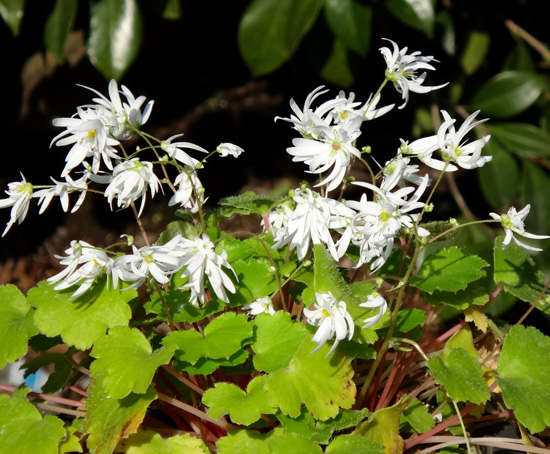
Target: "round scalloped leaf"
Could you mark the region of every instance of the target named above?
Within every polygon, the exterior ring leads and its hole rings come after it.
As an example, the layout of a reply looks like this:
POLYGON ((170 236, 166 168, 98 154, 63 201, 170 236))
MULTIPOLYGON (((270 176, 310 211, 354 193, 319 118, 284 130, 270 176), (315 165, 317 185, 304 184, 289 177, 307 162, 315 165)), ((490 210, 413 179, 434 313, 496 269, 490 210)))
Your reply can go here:
POLYGON ((239 281, 235 294, 229 294, 230 305, 231 307, 247 304, 261 297, 267 296, 277 290, 277 283, 274 274, 271 270, 271 264, 268 259, 261 257, 259 258, 250 258, 246 260, 238 260, 231 263, 234 270, 238 277, 239 281))
POLYGON ((84 350, 91 348, 95 340, 101 336, 110 328, 121 325, 126 326, 131 316, 131 311, 128 302, 137 296, 137 291, 133 289, 120 290, 106 287, 104 278, 98 282, 86 293, 81 297, 71 300, 70 297, 74 291, 74 288, 59 292, 55 290, 53 285, 49 285, 47 281, 43 281, 29 291, 27 298, 30 304, 37 308, 33 319, 36 325, 42 333, 50 337, 61 336, 66 344, 84 350))
POLYGON ((326 454, 356 454, 360 453, 377 454, 385 454, 385 448, 383 445, 359 435, 347 434, 349 435, 342 435, 334 439, 327 447, 325 451, 326 454))
POLYGON ((277 434, 267 439, 266 442, 270 453, 277 454, 285 454, 289 453, 296 454, 322 454, 322 450, 320 446, 298 435, 290 433, 285 433, 277 432, 277 434))
POLYGON ((85 434, 89 434, 87 441, 87 446, 93 454, 111 454, 120 440, 126 438, 137 431, 142 422, 149 404, 158 397, 152 385, 144 394, 132 393, 120 400, 108 396, 96 378, 92 378, 88 391, 89 395, 86 400, 87 414, 85 434))
POLYGON ((451 349, 444 359, 440 357, 434 357, 427 361, 427 365, 436 383, 444 387, 448 395, 455 401, 464 402, 468 401, 473 403, 480 404, 486 402, 490 397, 487 384, 483 377, 484 373, 478 361, 468 352, 463 348, 457 347, 451 349))
POLYGON ((433 254, 428 255, 424 260, 416 276, 411 276, 409 284, 431 294, 436 290, 455 292, 465 289, 469 283, 484 277, 486 273, 483 269, 489 265, 486 261, 475 255, 465 255, 463 251, 457 247, 452 247, 448 249, 443 248, 433 254))
POLYGON ((315 345, 312 341, 312 335, 308 334, 287 367, 269 374, 265 387, 268 393, 270 404, 280 408, 283 413, 292 417, 298 417, 301 412, 301 405, 305 404, 313 417, 322 421, 335 417, 339 412, 340 407, 348 409, 353 405, 356 393, 356 387, 352 379, 354 373, 349 359, 337 353, 326 356, 330 350, 329 346, 325 344, 317 352, 311 353, 315 345))
POLYGON ((265 434, 250 430, 239 430, 237 431, 228 431, 227 436, 219 438, 216 444, 218 449, 217 454, 272 454, 266 443, 266 440, 273 435, 273 431, 265 434))
POLYGON ((220 419, 223 415, 228 414, 233 422, 238 424, 249 425, 258 420, 262 414, 275 414, 275 409, 269 404, 267 396, 264 390, 264 386, 267 376, 263 375, 256 377, 250 381, 245 392, 234 384, 222 382, 216 383, 214 387, 207 390, 202 397, 203 404, 209 407, 208 411, 208 415, 216 420, 220 419))
POLYGON ((550 425, 550 369, 547 362, 550 357, 550 337, 546 336, 533 327, 518 326, 513 327, 507 335, 499 358, 497 382, 502 391, 502 395, 505 403, 509 408, 513 409, 518 420, 532 432, 538 432, 550 425))
POLYGON ((117 452, 123 452, 126 454, 179 454, 183 453, 188 454, 209 454, 208 448, 204 445, 203 441, 198 438, 190 436, 188 433, 181 435, 165 438, 153 431, 149 430, 144 430, 132 435, 126 439, 121 441, 117 448, 117 452))
POLYGON ((277 311, 274 315, 265 314, 261 314, 256 317, 254 321, 256 328, 254 341, 251 346, 256 354, 253 358, 254 367, 259 371, 272 372, 288 365, 307 334, 306 328, 301 324, 291 320, 290 313, 283 311, 277 311))
POLYGON ((237 315, 233 312, 227 312, 212 320, 205 328, 203 334, 191 330, 172 332, 165 337, 162 342, 165 345, 175 344, 177 348, 175 355, 177 359, 194 365, 200 358, 228 359, 240 349, 244 340, 252 337, 253 331, 253 324, 248 322, 248 318, 242 314, 237 315))
POLYGON ((61 420, 51 415, 42 416, 35 406, 27 400, 26 395, 30 390, 26 387, 15 391, 13 396, 0 395, 0 453, 27 453, 58 454, 59 445, 66 434, 61 420))
POLYGON ((34 311, 21 292, 13 285, 0 286, 0 346, 0 370, 5 366, 7 362, 11 363, 22 357, 27 353, 29 338, 37 334, 38 331, 33 322, 34 311))
POLYGON ((176 349, 175 345, 163 347, 153 352, 151 346, 145 337, 138 329, 121 326, 110 329, 108 334, 98 339, 90 354, 97 359, 92 363, 90 368, 92 377, 99 376, 103 387, 109 396, 118 399, 122 399, 132 392, 140 394, 146 392, 152 381, 155 372, 160 365, 169 363, 176 349))

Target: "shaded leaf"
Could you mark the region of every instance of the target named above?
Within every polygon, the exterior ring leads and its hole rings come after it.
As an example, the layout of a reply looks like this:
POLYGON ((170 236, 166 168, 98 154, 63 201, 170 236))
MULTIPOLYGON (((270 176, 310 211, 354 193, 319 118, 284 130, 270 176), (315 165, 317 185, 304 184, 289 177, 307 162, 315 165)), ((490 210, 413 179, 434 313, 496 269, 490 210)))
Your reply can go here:
POLYGON ((270 73, 279 67, 291 57, 315 21, 324 0, 305 0, 298 2, 291 0, 253 0, 248 5, 241 18, 238 33, 238 42, 241 55, 254 76, 270 73))
POLYGON ((64 58, 64 51, 65 43, 70 32, 77 14, 78 4, 78 0, 56 0, 54 8, 46 22, 44 30, 44 43, 50 52, 52 52, 58 63, 62 63, 64 58))
POLYGON ((21 368, 25 370, 24 377, 26 378, 30 375, 36 373, 39 369, 52 363, 55 365, 54 371, 49 374, 46 382, 42 387, 41 392, 49 394, 50 393, 55 393, 65 386, 72 372, 72 365, 65 355, 58 353, 45 353, 25 362, 21 368))
POLYGON ((325 18, 331 30, 335 36, 340 41, 349 49, 363 56, 367 54, 370 44, 372 16, 372 9, 354 0, 325 0, 324 6, 325 18))
POLYGON ((354 77, 348 61, 348 51, 343 42, 336 38, 333 42, 332 49, 320 72, 321 77, 327 81, 342 87, 348 87, 352 85, 354 81, 354 77))
POLYGON ((225 216, 230 216, 234 214, 243 214, 241 215, 255 214, 260 215, 268 213, 271 209, 280 199, 279 197, 257 194, 252 191, 248 191, 237 196, 231 196, 220 199, 219 205, 224 208, 223 212, 225 216))
POLYGON ((544 80, 539 75, 528 72, 518 71, 507 71, 498 74, 481 86, 474 95, 472 102, 472 109, 479 109, 486 115, 497 118, 506 118, 514 116, 522 112, 532 105, 539 97, 544 87, 544 80))
POLYGON ((400 425, 407 424, 416 432, 420 434, 426 432, 436 426, 434 419, 429 412, 427 407, 415 397, 404 409, 400 419, 400 425))
POLYGON ((0 0, 0 14, 5 22, 8 26, 14 36, 19 36, 20 25, 24 14, 24 10, 25 0, 0 0))
POLYGON ((490 34, 484 31, 472 30, 468 35, 465 49, 461 57, 460 62, 463 69, 466 74, 469 75, 473 74, 485 60, 487 52, 489 48, 490 40, 490 34))
MULTIPOLYGON (((434 6, 431 0, 386 0, 385 5, 394 16, 406 25, 410 27, 423 32, 430 38, 433 34, 433 30, 435 21, 434 10, 434 6)), ((411 51, 415 51, 417 49, 410 49, 411 51)))
POLYGON ((511 152, 517 154, 518 156, 530 158, 535 157, 548 158, 550 155, 550 135, 546 131, 531 124, 523 123, 491 123, 486 126, 492 137, 498 139, 501 145, 511 152))
POLYGON ((518 420, 532 432, 539 432, 550 425, 550 369, 547 364, 550 357, 550 338, 533 327, 525 327, 518 325, 512 328, 506 337, 499 357, 497 382, 502 391, 502 395, 507 406, 513 409, 518 420))

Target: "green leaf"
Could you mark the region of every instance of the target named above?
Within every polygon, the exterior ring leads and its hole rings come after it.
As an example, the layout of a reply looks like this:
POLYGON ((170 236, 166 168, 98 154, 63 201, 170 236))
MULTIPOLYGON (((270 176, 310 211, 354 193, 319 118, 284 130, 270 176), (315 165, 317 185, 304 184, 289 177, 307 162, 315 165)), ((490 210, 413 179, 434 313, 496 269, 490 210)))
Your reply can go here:
POLYGON ((433 37, 433 30, 435 21, 433 4, 431 0, 386 0, 385 5, 394 16, 403 23, 408 26, 424 33, 429 37, 433 37))
POLYGON ((206 327, 203 334, 191 330, 172 332, 163 339, 162 343, 167 346, 174 343, 178 349, 175 354, 178 360, 194 364, 201 358, 228 359, 236 352, 241 349, 243 341, 251 337, 253 332, 253 324, 248 322, 247 316, 241 314, 237 315, 233 312, 227 312, 212 320, 206 327))
POLYGON ((209 407, 208 411, 208 415, 216 420, 220 419, 223 415, 228 414, 233 422, 238 424, 249 425, 260 419, 262 414, 275 414, 275 409, 269 404, 267 396, 264 390, 264 386, 267 376, 262 375, 256 377, 250 381, 245 392, 234 384, 221 382, 215 384, 214 388, 207 389, 202 398, 203 404, 209 407))
POLYGON ((85 434, 89 434, 87 441, 88 448, 95 454, 111 454, 120 440, 126 438, 137 431, 142 422, 149 404, 158 397, 152 385, 145 394, 136 394, 132 393, 121 400, 109 397, 96 378, 92 378, 88 391, 89 395, 86 401, 87 411, 85 434))
POLYGON ((499 357, 497 382, 502 391, 502 395, 505 403, 509 408, 513 409, 518 420, 532 432, 539 432, 550 425, 550 369, 547 364, 550 356, 550 338, 533 327, 525 327, 518 325, 512 328, 506 337, 499 357))
POLYGON ((331 30, 334 34, 346 47, 362 56, 366 56, 370 45, 372 17, 372 9, 354 0, 325 0, 324 6, 325 18, 331 30))
POLYGON ((42 416, 38 410, 26 398, 26 394, 31 390, 27 388, 16 390, 12 396, 0 395, 0 453, 27 453, 58 454, 58 446, 66 434, 61 420, 51 415, 42 416))
POLYGON ((302 39, 310 29, 318 16, 323 0, 305 0, 298 2, 291 0, 253 0, 248 5, 242 16, 238 32, 238 42, 241 55, 255 77, 272 72, 288 60, 294 54, 302 39))
POLYGON ((30 338, 39 333, 33 322, 34 310, 27 301, 22 293, 12 284, 5 286, 0 286, 0 371, 8 362, 12 363, 26 354, 28 349, 28 343, 30 338))
POLYGON ((327 81, 342 87, 348 87, 352 85, 354 81, 354 77, 348 61, 348 52, 343 42, 338 39, 335 39, 330 53, 320 72, 321 77, 327 81))
POLYGON ((428 408, 421 402, 414 397, 403 411, 400 420, 400 425, 408 425, 416 432, 420 434, 426 432, 434 427, 435 427, 435 421, 428 411, 428 408))
POLYGON ((399 433, 399 421, 402 413, 407 404, 407 397, 402 397, 393 407, 383 408, 378 410, 366 421, 359 424, 352 434, 355 435, 361 435, 368 439, 373 441, 385 447, 385 453, 403 453, 403 440, 399 433))
MULTIPOLYGON (((527 231, 534 233, 548 233, 550 230, 550 221, 548 214, 550 211, 550 198, 545 195, 550 193, 550 179, 547 171, 540 166, 532 162, 524 162, 522 180, 522 200, 524 205, 530 204, 531 208, 528 216, 525 221, 525 227, 527 231)), ((548 244, 548 241, 541 242, 540 246, 548 244)), ((532 244, 537 245, 533 240, 532 244)))
POLYGON ((37 309, 34 318, 34 322, 41 332, 50 337, 61 336, 66 344, 82 350, 89 349, 97 338, 104 334, 108 328, 127 325, 131 315, 131 310, 127 302, 136 297, 137 291, 133 289, 120 290, 105 287, 105 279, 95 283, 93 287, 81 297, 71 300, 71 296, 74 291, 74 287, 60 292, 54 290, 54 286, 45 281, 40 282, 37 287, 31 289, 28 293, 27 300, 37 309))
POLYGON ((349 434, 347 435, 341 435, 335 438, 327 447, 325 451, 326 454, 356 454, 360 453, 377 454, 385 454, 385 450, 384 446, 366 438, 358 435, 349 434))
POLYGON ((316 443, 323 444, 328 444, 334 432, 340 431, 354 427, 366 417, 369 413, 368 409, 363 409, 359 411, 354 411, 340 412, 337 416, 326 421, 316 421, 306 408, 302 408, 302 413, 296 418, 289 417, 280 412, 276 415, 282 426, 285 433, 293 433, 316 443))
MULTIPOLYGON (((503 250, 502 248, 503 236, 496 237, 494 248, 494 279, 497 284, 502 283, 505 291, 524 301, 532 303, 536 303, 545 287, 545 278, 543 273, 539 270, 534 261, 524 249, 514 244, 509 244, 507 248, 503 250)), ((547 291, 537 304, 537 308, 545 312, 549 312, 550 304, 549 292, 547 291)))
POLYGON ((484 31, 474 30, 468 34, 466 46, 460 60, 461 65, 466 75, 470 75, 474 73, 485 60, 489 48, 490 40, 490 34, 484 31))
POLYGON ((142 41, 142 17, 137 0, 99 0, 93 2, 90 9, 90 31, 87 44, 87 53, 90 60, 106 79, 120 80, 137 56, 142 41))
POLYGON ((488 201, 492 208, 499 211, 511 205, 516 198, 518 193, 519 171, 519 167, 516 157, 515 159, 508 148, 504 146, 496 136, 492 136, 488 143, 484 146, 484 153, 493 157, 490 165, 485 165, 477 169, 478 180, 483 193, 484 198, 488 201))
MULTIPOLYGON (((182 290, 172 289, 163 293, 166 304, 174 322, 177 323, 185 322, 190 323, 201 321, 207 317, 220 312, 226 307, 220 300, 212 300, 199 307, 189 302, 190 294, 188 290, 182 290)), ((156 320, 168 321, 160 295, 156 294, 151 295, 151 300, 143 304, 147 314, 157 314, 156 320)))
POLYGON ((253 258, 246 260, 239 260, 231 263, 232 266, 239 279, 239 283, 234 294, 229 294, 230 306, 237 306, 252 302, 257 299, 272 294, 277 288, 277 283, 269 259, 261 258, 253 258))
POLYGON ((298 435, 290 433, 285 433, 280 435, 278 434, 267 439, 266 442, 270 452, 274 454, 287 454, 291 452, 294 454, 322 454, 322 450, 320 446, 298 435))
POLYGON ((285 311, 277 311, 274 315, 264 314, 260 314, 253 320, 256 327, 254 341, 251 346, 255 353, 253 360, 256 371, 272 372, 287 366, 307 335, 307 330, 302 324, 292 320, 290 314, 285 311))
POLYGON ((147 392, 157 368, 161 365, 169 362, 177 348, 174 344, 159 349, 154 352, 144 335, 138 329, 122 326, 110 329, 108 333, 96 341, 90 354, 97 359, 90 366, 91 377, 99 377, 103 388, 109 396, 118 399, 122 399, 132 392, 139 394, 147 392))
POLYGON ((457 347, 451 350, 444 360, 440 357, 433 357, 426 363, 436 383, 444 387, 448 395, 454 400, 460 402, 464 402, 468 401, 473 403, 480 404, 486 402, 490 397, 487 384, 483 377, 484 373, 481 366, 475 358, 463 348, 457 347))
POLYGON ((447 305, 459 310, 463 310, 467 308, 471 305, 483 305, 489 301, 489 296, 486 289, 476 282, 467 287, 465 290, 461 290, 455 293, 453 292, 447 292, 435 291, 431 294, 422 294, 428 302, 436 307, 447 305))
POLYGON ((516 71, 507 71, 498 74, 481 86, 475 94, 472 100, 472 109, 479 109, 486 115, 497 118, 506 118, 514 116, 522 112, 532 105, 539 97, 545 85, 544 80, 539 75, 528 72, 516 71))
POLYGON ((77 432, 76 428, 70 426, 66 428, 66 432, 64 440, 59 444, 58 454, 66 454, 78 452, 79 453, 83 452, 83 449, 80 443, 80 438, 74 433, 77 432))
POLYGON ((24 11, 25 0, 0 0, 0 14, 5 22, 8 26, 14 36, 18 36, 22 19, 23 19, 24 11))
POLYGON ((183 453, 188 454, 209 454, 208 449, 200 439, 192 436, 188 433, 166 438, 151 430, 143 430, 121 441, 116 452, 123 452, 126 454, 179 454, 183 453))
POLYGON ((265 434, 250 430, 240 430, 238 431, 228 431, 227 436, 219 438, 216 444, 218 449, 218 454, 272 454, 266 443, 266 440, 273 435, 273 431, 265 434))
POLYGON ((220 367, 234 367, 243 364, 248 358, 249 354, 247 350, 240 349, 227 359, 223 359, 201 358, 194 364, 176 360, 174 365, 174 369, 180 371, 184 370, 192 375, 208 375, 212 373, 220 367))
POLYGON ((431 294, 436 290, 455 292, 465 289, 469 283, 486 276, 483 270, 489 264, 479 257, 474 255, 467 256, 459 247, 452 247, 448 249, 444 248, 431 255, 426 256, 416 276, 411 276, 410 281, 411 285, 424 291, 431 294))
POLYGON ((351 407, 355 399, 356 387, 352 379, 354 373, 349 360, 336 352, 326 358, 330 348, 325 344, 316 352, 312 354, 312 350, 315 345, 312 341, 312 336, 308 335, 304 340, 288 366, 268 375, 265 386, 269 399, 270 404, 280 408, 283 413, 292 417, 299 417, 302 404, 305 404, 314 418, 324 421, 337 415, 340 407, 347 409, 351 407))
POLYGON ((74 23, 77 14, 78 4, 78 0, 56 0, 54 8, 47 20, 44 29, 44 43, 48 49, 54 56, 60 65, 64 59, 64 51, 65 43, 74 23))
POLYGON ((234 214, 240 214, 244 215, 255 214, 260 215, 268 213, 271 209, 280 199, 279 197, 257 194, 252 191, 248 191, 240 195, 222 198, 218 203, 224 210, 224 216, 230 216, 234 214))
POLYGON ((503 147, 519 156, 527 158, 539 157, 540 158, 546 158, 550 157, 550 135, 542 129, 530 124, 522 123, 491 123, 486 126, 492 137, 497 139, 503 147))

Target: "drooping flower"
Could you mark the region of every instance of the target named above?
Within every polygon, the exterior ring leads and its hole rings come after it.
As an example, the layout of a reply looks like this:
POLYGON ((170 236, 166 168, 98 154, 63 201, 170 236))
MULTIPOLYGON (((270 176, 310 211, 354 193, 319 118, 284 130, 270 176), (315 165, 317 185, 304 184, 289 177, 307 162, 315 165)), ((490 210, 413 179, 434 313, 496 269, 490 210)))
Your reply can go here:
POLYGON ((116 276, 124 281, 132 284, 129 288, 139 288, 150 276, 160 284, 165 284, 169 282, 171 276, 180 270, 183 265, 182 257, 183 253, 179 247, 180 245, 181 236, 177 235, 164 245, 145 246, 138 249, 132 245, 133 254, 121 256, 114 260, 113 269, 116 270, 116 276))
POLYGON ((378 308, 379 310, 377 314, 364 320, 365 325, 361 328, 364 329, 370 327, 377 323, 387 310, 387 302, 377 291, 372 294, 367 296, 367 301, 359 304, 360 307, 372 308, 374 309, 378 308))
POLYGON ((5 199, 0 200, 0 208, 4 208, 11 207, 11 217, 2 235, 4 237, 11 227, 16 221, 21 224, 27 215, 30 201, 33 195, 33 185, 29 182, 26 181, 25 177, 21 173, 22 181, 18 182, 13 182, 8 184, 8 190, 5 191, 9 197, 5 199))
POLYGON ((178 188, 167 204, 171 206, 178 204, 183 207, 188 209, 193 213, 198 212, 198 205, 204 203, 204 189, 202 184, 198 178, 195 171, 189 170, 189 173, 182 171, 175 179, 174 184, 178 188))
POLYGON ((38 204, 41 208, 38 214, 42 214, 48 207, 54 197, 59 197, 63 211, 66 212, 69 210, 69 195, 74 192, 81 192, 71 212, 72 213, 76 212, 82 204, 85 198, 88 186, 87 183, 87 176, 85 175, 77 180, 74 180, 67 174, 64 182, 51 178, 55 185, 55 186, 48 188, 39 190, 34 192, 33 198, 38 198, 38 204))
POLYGON ((119 141, 109 136, 105 124, 105 112, 89 108, 78 107, 76 115, 70 118, 58 118, 53 120, 53 126, 66 127, 66 130, 57 135, 51 142, 50 147, 55 143, 58 146, 73 145, 65 158, 66 164, 60 176, 64 177, 87 158, 92 156, 92 169, 93 173, 98 173, 102 160, 110 171, 114 169, 111 160, 119 158, 117 151, 114 147, 119 145, 119 141))
POLYGON ((530 246, 518 240, 514 235, 514 233, 527 238, 534 239, 548 239, 550 236, 544 235, 537 235, 529 233, 525 231, 524 222, 525 219, 529 213, 530 209, 530 205, 528 204, 523 209, 518 212, 514 206, 510 208, 507 213, 500 215, 491 212, 490 215, 493 219, 500 221, 505 231, 505 237, 502 244, 502 249, 506 249, 511 242, 512 242, 523 248, 534 251, 540 251, 543 249, 530 246))
POLYGON ((57 282, 54 290, 63 290, 80 283, 79 288, 71 295, 70 299, 74 299, 84 294, 92 285, 96 278, 104 272, 108 275, 111 273, 112 259, 103 251, 94 247, 83 241, 71 241, 71 247, 64 252, 68 255, 64 257, 55 255, 66 268, 56 275, 49 278, 48 282, 52 284, 57 282))
POLYGON ((226 157, 230 155, 236 158, 245 151, 240 147, 234 144, 230 143, 220 143, 220 144, 216 149, 216 150, 221 156, 222 157, 226 157))
POLYGON ((112 202, 116 197, 118 207, 127 208, 134 202, 141 198, 141 204, 138 216, 142 213, 146 199, 147 189, 150 190, 151 197, 155 196, 161 186, 158 178, 153 171, 153 164, 145 161, 141 161, 137 158, 123 162, 115 167, 109 186, 105 189, 105 194, 112 208, 112 202))
POLYGON ((160 147, 162 150, 166 152, 168 156, 176 160, 181 163, 190 167, 194 169, 199 162, 197 159, 193 158, 186 153, 183 149, 192 149, 204 153, 208 153, 208 151, 201 147, 190 142, 171 142, 177 138, 183 136, 183 134, 177 134, 161 142, 160 147))
POLYGON ((265 297, 261 297, 257 299, 250 303, 243 305, 242 309, 248 312, 249 315, 254 316, 258 315, 262 313, 266 313, 272 316, 276 312, 273 306, 273 303, 270 297, 266 296, 265 297))
POLYGON ((289 244, 291 249, 296 249, 298 257, 301 261, 305 257, 311 244, 325 244, 335 260, 339 260, 338 250, 332 238, 329 228, 343 227, 341 218, 345 212, 349 217, 353 214, 341 202, 321 196, 307 188, 302 189, 296 189, 293 198, 296 205, 293 211, 287 205, 283 206, 288 222, 275 229, 274 234, 275 243, 272 248, 278 248, 289 244), (339 217, 336 221, 334 216, 339 217))
POLYGON ((316 300, 314 304, 314 309, 305 309, 303 310, 309 324, 319 327, 312 340, 319 345, 311 353, 318 351, 328 340, 335 338, 334 343, 327 356, 333 352, 341 340, 346 338, 346 336, 350 341, 353 335, 355 326, 351 316, 347 311, 345 301, 338 301, 329 290, 327 293, 316 293, 316 300))
POLYGON ((393 51, 386 47, 379 48, 386 62, 387 67, 386 72, 386 78, 391 81, 398 92, 402 94, 403 102, 399 109, 404 108, 408 101, 409 97, 409 91, 420 93, 427 93, 433 90, 440 89, 448 84, 444 84, 437 86, 423 86, 427 74, 425 71, 418 76, 417 71, 426 70, 436 70, 429 62, 436 61, 433 56, 422 56, 419 51, 407 54, 408 48, 399 49, 398 45, 392 40, 387 39, 392 45, 393 51))
POLYGON ((347 168, 351 160, 351 156, 360 157, 360 151, 353 145, 360 133, 361 117, 354 117, 333 127, 321 125, 316 126, 317 135, 318 139, 297 138, 293 140, 293 147, 287 148, 287 152, 293 156, 293 162, 303 162, 310 167, 307 173, 323 174, 331 169, 330 173, 320 182, 316 186, 327 184, 327 191, 331 191, 339 186, 343 179, 347 168))
POLYGON ((94 89, 86 86, 80 85, 82 87, 92 91, 100 97, 92 99, 98 104, 86 106, 103 113, 103 121, 109 132, 110 136, 118 140, 126 140, 132 137, 137 129, 147 122, 153 107, 154 101, 148 101, 142 113, 141 108, 146 99, 145 95, 136 98, 126 86, 122 85, 119 91, 117 83, 113 78, 108 85, 109 99, 94 89), (126 98, 125 103, 121 99, 121 93, 126 98))
POLYGON ((233 272, 236 279, 237 277, 233 269, 227 260, 227 253, 224 249, 221 254, 216 254, 214 245, 206 233, 200 237, 195 237, 192 239, 181 239, 179 246, 183 252, 182 261, 184 268, 182 276, 187 276, 190 281, 181 288, 190 289, 191 293, 190 302, 193 304, 205 302, 205 276, 207 277, 213 290, 219 299, 225 302, 229 302, 226 291, 235 292, 235 287, 232 281, 222 268, 223 267, 233 272))

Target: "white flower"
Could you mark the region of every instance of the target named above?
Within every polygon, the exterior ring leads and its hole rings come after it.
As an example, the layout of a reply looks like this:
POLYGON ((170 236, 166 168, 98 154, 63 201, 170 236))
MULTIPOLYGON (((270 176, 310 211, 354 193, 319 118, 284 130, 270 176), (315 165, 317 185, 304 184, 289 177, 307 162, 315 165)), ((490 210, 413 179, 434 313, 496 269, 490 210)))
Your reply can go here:
POLYGON ((39 198, 38 204, 41 206, 39 213, 40 215, 47 209, 53 198, 55 196, 59 197, 63 211, 67 212, 69 208, 69 195, 73 192, 81 192, 71 212, 74 213, 79 209, 85 199, 87 188, 87 179, 86 175, 75 181, 69 175, 65 175, 65 182, 61 182, 51 178, 55 185, 55 186, 45 189, 39 190, 33 193, 33 198, 39 198))
POLYGON ((352 318, 346 309, 346 303, 343 301, 338 301, 330 291, 326 293, 316 293, 316 300, 313 310, 304 309, 304 314, 307 318, 308 323, 319 328, 311 340, 319 345, 312 353, 318 350, 329 340, 335 338, 334 344, 329 352, 326 356, 330 355, 335 349, 340 341, 347 337, 350 341, 353 335, 355 326, 352 318))
MULTIPOLYGON (((275 244, 271 247, 278 248, 290 244, 290 249, 296 249, 298 257, 301 261, 308 252, 311 243, 316 244, 325 244, 335 259, 339 259, 338 252, 329 229, 334 216, 342 216, 337 207, 342 205, 340 202, 323 197, 307 188, 303 189, 296 189, 293 199, 297 204, 293 211, 286 205, 282 206, 289 221, 275 230, 274 235, 275 244)), ((338 228, 343 226, 337 223, 338 228)))
POLYGON ((237 277, 233 269, 227 260, 227 252, 224 250, 221 255, 214 251, 215 246, 207 235, 203 233, 202 237, 196 237, 192 240, 183 238, 180 242, 180 246, 183 252, 183 266, 185 266, 182 276, 188 276, 190 281, 181 288, 189 288, 191 292, 190 302, 195 305, 197 300, 202 304, 205 300, 205 286, 204 277, 207 277, 216 295, 223 301, 227 303, 229 301, 226 293, 226 289, 233 293, 235 292, 235 287, 232 281, 222 269, 222 266, 232 271, 235 277, 237 277))
MULTIPOLYGON (((410 182, 414 184, 419 185, 423 183, 423 177, 416 175, 419 169, 419 165, 410 165, 410 158, 405 158, 400 154, 386 163, 382 171, 383 173, 383 180, 380 187, 384 192, 392 191, 396 186, 401 187, 407 182, 410 182)), ((428 179, 428 186, 431 182, 428 179)))
POLYGON ((54 256, 60 260, 60 264, 67 265, 65 269, 56 275, 49 278, 48 282, 52 283, 59 282, 54 288, 56 290, 63 290, 80 283, 80 287, 71 295, 70 299, 74 299, 84 294, 91 286, 97 277, 105 271, 109 275, 111 271, 112 259, 103 251, 95 248, 89 244, 83 241, 72 241, 70 248, 65 251, 67 257, 54 256))
POLYGON ((377 323, 387 310, 387 303, 385 299, 381 295, 376 292, 372 294, 367 296, 367 301, 359 304, 360 307, 373 308, 380 308, 377 314, 364 320, 365 325, 361 328, 364 329, 370 327, 377 323))
POLYGON ((393 53, 389 48, 385 47, 380 48, 380 51, 384 57, 387 66, 386 73, 386 78, 393 83, 397 91, 402 94, 404 102, 398 109, 402 109, 407 103, 409 98, 409 91, 420 93, 426 93, 443 87, 448 84, 444 84, 430 87, 422 85, 426 77, 426 71, 417 76, 417 71, 422 70, 436 70, 429 62, 436 61, 432 56, 423 56, 417 51, 407 55, 407 47, 400 50, 396 43, 393 40, 385 39, 393 45, 393 53))
POLYGON ((542 249, 527 245, 518 240, 514 235, 514 233, 527 238, 534 239, 548 239, 550 236, 544 235, 537 235, 526 232, 524 226, 524 221, 530 210, 530 205, 528 204, 523 209, 518 212, 515 207, 511 207, 506 214, 499 215, 495 213, 490 213, 490 216, 494 219, 500 221, 505 230, 505 237, 502 244, 502 249, 505 249, 512 242, 526 249, 534 251, 541 251, 542 249))
POLYGON ((113 169, 111 159, 119 159, 115 146, 119 145, 119 142, 108 135, 104 125, 105 117, 105 113, 90 108, 86 109, 78 106, 76 116, 69 118, 59 118, 53 120, 53 126, 66 127, 66 130, 56 136, 51 142, 50 148, 55 142, 57 146, 63 146, 73 144, 65 159, 66 163, 61 175, 63 178, 73 169, 79 165, 88 157, 93 157, 92 167, 93 173, 98 173, 101 161, 111 170, 113 169))
POLYGON ((231 143, 220 143, 220 144, 216 149, 216 150, 222 157, 226 157, 230 155, 236 158, 242 153, 245 151, 240 147, 231 143))
POLYGON ((0 208, 12 207, 10 220, 7 224, 2 236, 5 236, 8 231, 17 220, 20 225, 27 215, 30 201, 33 195, 33 185, 29 182, 26 181, 25 177, 21 173, 22 181, 20 182, 13 182, 8 184, 8 190, 5 191, 9 198, 0 200, 0 208))
POLYGON ((404 153, 416 155, 420 160, 428 166, 438 170, 455 171, 459 168, 454 165, 455 164, 465 169, 473 169, 479 167, 492 160, 492 156, 481 156, 482 147, 490 140, 490 134, 479 139, 470 142, 465 136, 474 128, 488 119, 481 120, 473 123, 472 122, 480 111, 473 112, 464 122, 457 132, 454 126, 455 120, 451 118, 447 112, 442 110, 444 121, 439 128, 437 135, 419 139, 410 144, 402 141, 401 149, 404 153), (443 161, 432 158, 433 153, 438 150, 442 151, 443 161))
POLYGON ((153 172, 153 165, 149 162, 141 161, 137 158, 133 158, 116 166, 113 172, 112 179, 105 191, 105 195, 112 207, 112 202, 116 197, 118 207, 126 208, 138 199, 142 198, 141 204, 138 216, 141 215, 146 199, 147 189, 150 188, 151 197, 154 197, 160 186, 160 182, 153 172))
POLYGON ((185 208, 188 208, 193 213, 198 212, 198 205, 204 203, 204 189, 202 184, 198 178, 195 171, 190 171, 188 174, 186 171, 182 171, 176 178, 174 182, 175 186, 179 187, 167 204, 171 206, 178 204, 185 208))
POLYGON ((164 245, 154 246, 146 246, 139 248, 132 246, 133 254, 119 257, 113 262, 113 276, 121 279, 126 282, 134 282, 129 288, 137 288, 141 286, 150 275, 160 284, 165 284, 169 282, 171 275, 179 271, 183 267, 182 257, 183 253, 179 247, 181 236, 177 235, 164 245))
POLYGON ((272 301, 270 297, 266 296, 267 297, 261 297, 250 303, 243 305, 242 309, 248 312, 249 315, 253 316, 258 315, 262 313, 266 313, 272 316, 276 312, 273 306, 272 301))
POLYGON ((287 152, 293 156, 293 162, 303 162, 309 166, 309 173, 322 174, 332 168, 331 173, 315 186, 327 185, 327 191, 331 191, 339 186, 344 177, 352 155, 360 158, 360 152, 354 145, 355 140, 361 133, 359 127, 361 123, 361 117, 354 117, 334 127, 320 125, 316 126, 318 140, 302 138, 293 139, 293 147, 287 148, 287 152))
POLYGON ((191 149, 204 153, 208 153, 207 150, 199 146, 189 142, 171 142, 176 138, 183 136, 183 134, 177 134, 161 142, 160 147, 163 150, 168 154, 168 156, 194 169, 199 162, 199 161, 194 158, 190 157, 182 148, 191 149))
POLYGON ((86 86, 80 85, 81 87, 86 88, 97 94, 100 97, 92 99, 98 104, 87 106, 93 109, 103 112, 103 119, 105 124, 108 128, 111 136, 119 140, 127 140, 135 134, 135 129, 139 129, 142 125, 146 123, 151 113, 154 101, 148 102, 142 113, 141 108, 146 99, 143 95, 135 98, 128 88, 122 85, 119 92, 117 83, 114 79, 110 81, 108 89, 110 100, 96 90, 86 86), (122 92, 127 102, 122 102, 120 95, 122 92))

